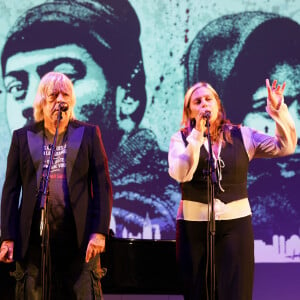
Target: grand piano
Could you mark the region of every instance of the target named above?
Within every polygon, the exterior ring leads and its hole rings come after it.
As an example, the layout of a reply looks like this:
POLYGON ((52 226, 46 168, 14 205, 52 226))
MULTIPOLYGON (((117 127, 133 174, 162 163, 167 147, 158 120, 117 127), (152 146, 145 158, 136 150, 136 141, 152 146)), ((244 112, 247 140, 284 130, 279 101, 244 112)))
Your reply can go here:
MULTIPOLYGON (((180 295, 182 285, 177 275, 175 241, 171 240, 151 240, 127 239, 117 238, 110 236, 107 241, 106 246, 106 252, 101 254, 101 260, 102 268, 107 270, 101 281, 104 294, 143 294, 180 295)), ((13 291, 14 285, 14 281, 9 275, 9 271, 13 270, 14 266, 0 263, 0 291, 1 299, 14 300, 14 295, 13 291)))
POLYGON ((172 294, 181 294, 181 289, 182 285, 177 274, 176 261, 175 241, 171 240, 149 240, 125 239, 110 237, 107 243, 107 251, 103 253, 101 261, 102 267, 107 269, 107 273, 102 280, 102 285, 104 294, 172 294))

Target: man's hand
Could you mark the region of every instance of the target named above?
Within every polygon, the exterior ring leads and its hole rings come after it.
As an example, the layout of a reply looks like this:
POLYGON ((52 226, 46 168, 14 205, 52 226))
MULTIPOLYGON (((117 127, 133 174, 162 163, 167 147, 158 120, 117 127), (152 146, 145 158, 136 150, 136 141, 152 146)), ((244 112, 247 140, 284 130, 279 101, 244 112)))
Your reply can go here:
POLYGON ((7 240, 2 242, 0 250, 0 261, 5 263, 9 263, 13 262, 14 243, 13 241, 12 241, 7 240))
POLYGON ((89 262, 90 259, 94 257, 98 254, 105 251, 105 235, 99 233, 95 233, 90 236, 90 240, 87 247, 86 256, 86 262, 89 262))

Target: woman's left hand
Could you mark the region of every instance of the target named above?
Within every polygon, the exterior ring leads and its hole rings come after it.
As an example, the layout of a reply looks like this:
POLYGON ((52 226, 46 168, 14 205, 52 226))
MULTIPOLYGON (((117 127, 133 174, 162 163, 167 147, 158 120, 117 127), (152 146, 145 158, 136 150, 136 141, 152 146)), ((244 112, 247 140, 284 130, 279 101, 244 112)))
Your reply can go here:
POLYGON ((279 109, 283 99, 283 95, 286 84, 285 81, 282 85, 277 85, 277 80, 274 80, 271 87, 270 84, 269 79, 266 79, 266 85, 268 93, 268 99, 270 102, 271 106, 275 109, 279 109))

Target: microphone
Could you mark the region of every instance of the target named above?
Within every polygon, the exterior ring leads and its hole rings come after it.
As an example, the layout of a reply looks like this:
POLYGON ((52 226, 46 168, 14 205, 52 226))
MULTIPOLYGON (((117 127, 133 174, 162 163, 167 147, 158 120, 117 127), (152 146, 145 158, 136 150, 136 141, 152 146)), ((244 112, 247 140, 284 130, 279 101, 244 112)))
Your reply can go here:
POLYGON ((65 102, 60 102, 59 105, 59 109, 61 112, 65 112, 69 109, 69 105, 65 102))
POLYGON ((211 114, 211 112, 210 111, 206 111, 203 115, 203 118, 208 119, 210 118, 211 114))

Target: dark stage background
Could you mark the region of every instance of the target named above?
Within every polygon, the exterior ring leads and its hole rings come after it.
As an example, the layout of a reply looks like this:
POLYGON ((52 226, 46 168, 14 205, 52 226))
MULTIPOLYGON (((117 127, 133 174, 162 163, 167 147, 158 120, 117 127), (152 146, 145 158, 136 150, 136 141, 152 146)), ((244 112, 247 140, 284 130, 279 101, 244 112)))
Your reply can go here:
MULTIPOLYGON (((205 1, 199 0, 164 0, 64 1, 37 1, 0 0, 0 50, 5 71, 0 81, 0 192, 4 181, 7 157, 12 131, 32 121, 31 108, 40 76, 53 69, 67 73, 73 80, 77 97, 76 118, 99 124, 108 154, 114 194, 114 203, 111 227, 117 238, 153 240, 175 240, 175 218, 180 195, 177 183, 169 178, 167 171, 167 152, 171 135, 180 128, 184 91, 197 80, 209 81, 219 93, 231 120, 273 134, 275 126, 265 113, 266 92, 264 86, 265 78, 276 79, 287 82, 285 100, 296 123, 297 131, 300 136, 300 2, 295 0, 252 1, 226 0, 205 1)), ((255 238, 256 280, 254 299, 299 299, 293 296, 299 284, 300 224, 300 205, 299 200, 300 150, 299 141, 296 153, 290 157, 273 160, 257 160, 252 162, 249 174, 249 197, 252 207, 255 238)))

